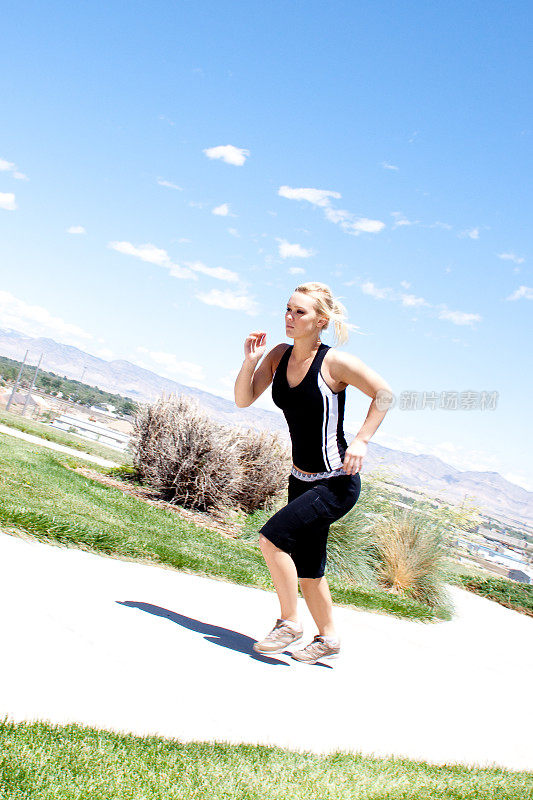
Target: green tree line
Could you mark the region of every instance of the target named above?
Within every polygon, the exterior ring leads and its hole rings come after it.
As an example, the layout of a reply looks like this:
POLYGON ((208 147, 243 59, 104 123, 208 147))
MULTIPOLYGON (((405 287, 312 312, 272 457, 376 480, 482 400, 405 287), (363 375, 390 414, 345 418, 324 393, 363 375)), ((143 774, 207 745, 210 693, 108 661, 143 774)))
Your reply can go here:
MULTIPOLYGON (((35 388, 49 394, 56 394, 60 391, 64 398, 88 407, 105 403, 113 405, 119 414, 134 414, 138 405, 130 398, 110 393, 100 389, 54 373, 45 371, 39 371, 36 381, 35 388)), ((15 380, 22 363, 0 355, 0 378, 4 384, 15 380)), ((19 386, 28 389, 31 384, 35 367, 30 365, 23 370, 19 386)))

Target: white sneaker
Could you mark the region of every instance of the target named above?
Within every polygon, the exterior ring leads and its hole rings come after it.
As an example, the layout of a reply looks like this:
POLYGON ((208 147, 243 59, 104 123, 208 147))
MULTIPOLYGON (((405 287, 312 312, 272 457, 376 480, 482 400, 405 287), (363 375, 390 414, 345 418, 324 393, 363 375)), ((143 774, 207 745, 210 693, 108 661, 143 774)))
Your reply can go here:
POLYGON ((253 650, 259 653, 266 654, 272 654, 281 652, 288 646, 300 640, 303 635, 303 628, 295 623, 289 622, 281 619, 277 619, 275 626, 263 640, 256 642, 253 646, 253 650))
POLYGON ((338 657, 340 653, 340 640, 328 640, 323 636, 317 635, 311 643, 301 650, 296 650, 291 653, 292 658, 303 663, 314 664, 319 660, 328 659, 334 659, 338 657))

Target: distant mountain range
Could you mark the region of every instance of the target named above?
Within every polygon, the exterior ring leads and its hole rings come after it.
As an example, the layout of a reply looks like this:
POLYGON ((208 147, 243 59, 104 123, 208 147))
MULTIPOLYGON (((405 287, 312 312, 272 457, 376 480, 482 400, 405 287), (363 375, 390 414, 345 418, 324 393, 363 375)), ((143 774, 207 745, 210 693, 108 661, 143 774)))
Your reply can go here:
MULTIPOLYGON (((163 394, 183 394, 194 397, 215 418, 225 423, 278 432, 288 440, 286 423, 281 415, 255 407, 240 409, 232 402, 213 394, 181 384, 124 360, 107 361, 87 353, 73 346, 61 344, 50 338, 33 338, 12 330, 0 330, 0 354, 22 362, 25 351, 29 350, 29 363, 36 364, 40 353, 44 353, 42 369, 79 381, 83 373, 83 382, 107 391, 129 397, 138 402, 151 402, 163 394)), ((362 476, 378 469, 388 474, 392 480, 410 490, 419 491, 452 503, 461 503, 466 499, 478 507, 480 512, 513 526, 533 532, 533 493, 506 480, 495 472, 461 471, 430 455, 417 455, 385 447, 370 441, 362 476)))

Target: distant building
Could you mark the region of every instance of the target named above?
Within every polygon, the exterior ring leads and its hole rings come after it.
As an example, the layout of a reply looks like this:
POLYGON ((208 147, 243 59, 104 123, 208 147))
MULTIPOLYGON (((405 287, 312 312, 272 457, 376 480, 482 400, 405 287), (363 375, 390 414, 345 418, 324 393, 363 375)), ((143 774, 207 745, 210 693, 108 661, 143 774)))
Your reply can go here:
POLYGON ((101 405, 94 405, 90 406, 90 409, 97 412, 106 414, 112 416, 116 416, 115 411, 116 407, 110 404, 104 403, 99 404, 101 405))
MULTIPOLYGON (((28 417, 36 412, 44 412, 49 410, 52 406, 51 402, 47 399, 42 397, 37 393, 33 394, 28 398, 28 392, 25 388, 15 393, 11 403, 10 410, 15 411, 21 412, 25 405, 28 417)), ((6 408, 12 393, 12 388, 0 393, 0 407, 6 408)))
POLYGON ((514 581, 527 584, 531 584, 531 580, 530 576, 525 573, 524 571, 516 569, 511 569, 508 573, 508 578, 514 581))
POLYGON ((52 425, 53 427, 70 432, 82 437, 99 443, 120 451, 124 451, 128 444, 130 437, 125 434, 81 417, 64 414, 55 419, 52 425))
MULTIPOLYGON (((12 401, 11 409, 17 406, 23 407, 26 402, 27 396, 27 391, 23 390, 24 391, 17 391, 14 395, 12 401)), ((0 404, 5 408, 11 396, 11 389, 5 392, 0 395, 0 404)), ((36 408, 37 404, 31 396, 28 401, 27 408, 33 410, 36 408)))

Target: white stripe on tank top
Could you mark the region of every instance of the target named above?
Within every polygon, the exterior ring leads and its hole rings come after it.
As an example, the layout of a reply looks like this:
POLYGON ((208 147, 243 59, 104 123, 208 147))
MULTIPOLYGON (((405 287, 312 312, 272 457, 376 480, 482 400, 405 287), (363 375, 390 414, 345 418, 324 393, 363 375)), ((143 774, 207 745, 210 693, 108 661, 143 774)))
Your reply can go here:
POLYGON ((342 467, 343 463, 339 454, 337 438, 337 429, 339 416, 338 403, 338 395, 333 392, 324 380, 320 372, 318 372, 318 386, 322 395, 323 403, 322 449, 322 453, 325 464, 328 470, 334 470, 342 467))

